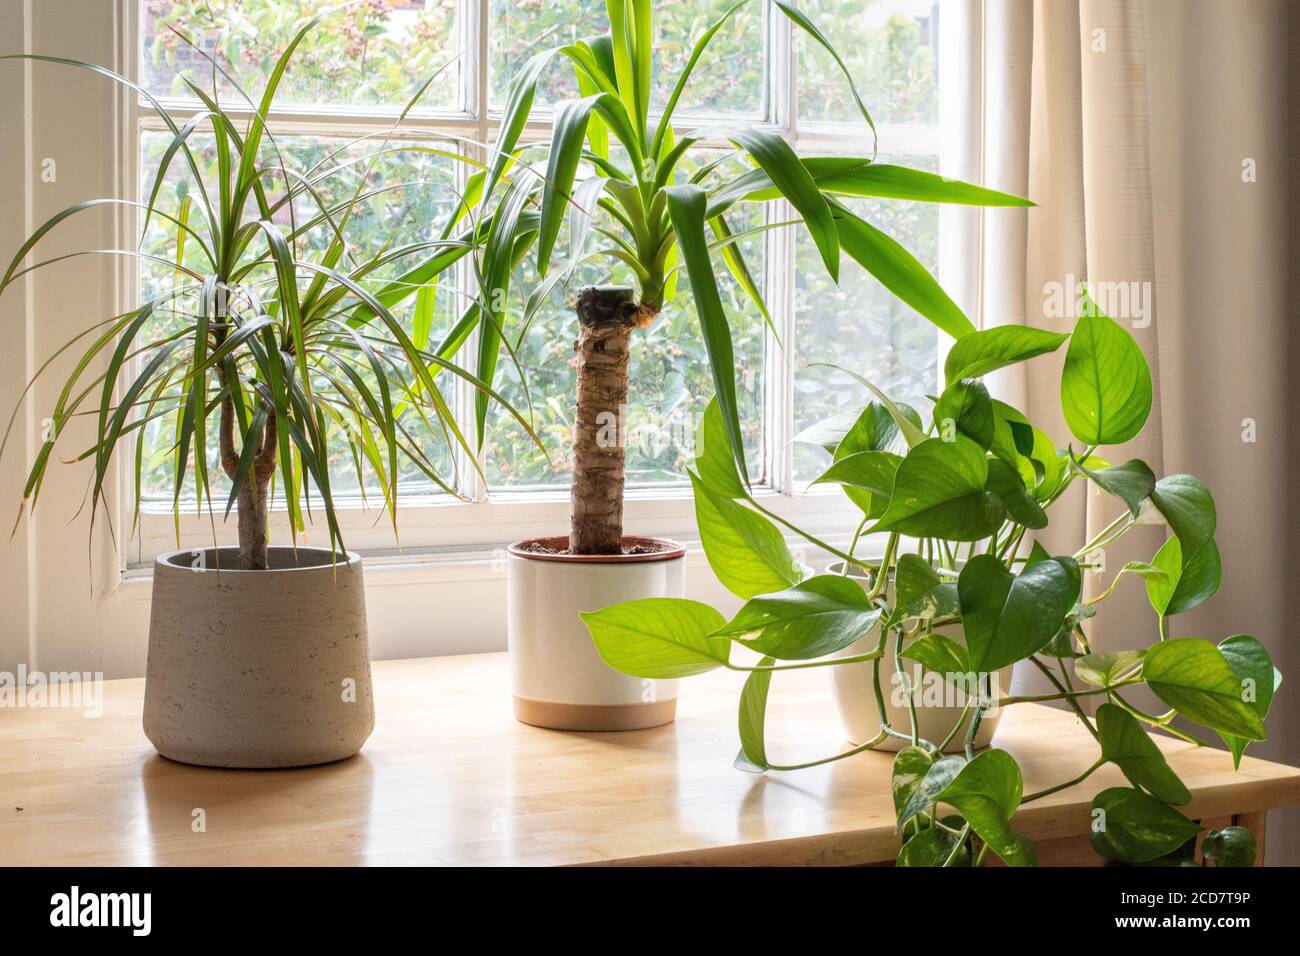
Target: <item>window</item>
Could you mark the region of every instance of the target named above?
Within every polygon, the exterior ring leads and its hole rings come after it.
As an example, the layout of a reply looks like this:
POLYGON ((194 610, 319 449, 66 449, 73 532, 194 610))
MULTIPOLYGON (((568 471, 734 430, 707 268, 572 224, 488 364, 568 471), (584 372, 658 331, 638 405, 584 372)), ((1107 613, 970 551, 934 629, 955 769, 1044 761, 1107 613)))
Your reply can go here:
MULTIPOLYGON (((361 148, 346 145, 361 135, 386 135, 412 91, 435 71, 438 77, 395 136, 431 150, 393 154, 374 172, 375 181, 398 186, 375 197, 350 226, 353 240, 416 239, 464 184, 465 167, 434 150, 481 157, 492 141, 510 78, 533 51, 604 30, 604 5, 598 0, 374 0, 333 9, 303 43, 286 77, 272 126, 278 146, 295 164, 344 163, 361 148)), ((750 471, 790 509, 816 509, 824 495, 805 488, 824 464, 822 453, 792 440, 808 424, 866 401, 865 390, 825 362, 847 366, 909 402, 933 390, 937 375, 937 332, 846 259, 838 287, 830 281, 802 229, 775 229, 745 239, 743 251, 766 296, 779 335, 774 335, 736 287, 722 289, 733 325, 750 471)), ((480 478, 472 464, 433 444, 464 502, 413 476, 404 486, 403 546, 493 544, 535 529, 516 522, 556 521, 568 484, 566 445, 572 416, 574 319, 566 300, 582 284, 619 278, 591 267, 554 293, 527 329, 514 329, 528 391, 511 361, 503 358, 498 385, 507 398, 529 413, 550 454, 549 463, 505 412, 494 411, 480 478)), ((847 88, 824 53, 757 1, 730 20, 692 80, 677 125, 713 126, 738 119, 770 125, 808 154, 870 154, 869 132, 854 116, 847 88)), ((879 126, 882 159, 936 170, 938 163, 938 1, 934 0, 801 0, 800 6, 843 51, 879 126)), ((628 452, 629 512, 667 520, 666 534, 690 527, 686 475, 695 423, 712 391, 685 275, 676 299, 637 341, 633 360, 628 452)), ((255 89, 306 17, 335 7, 330 0, 141 0, 138 21, 138 77, 180 119, 200 109, 178 72, 204 88, 212 84, 212 64, 173 31, 183 30, 238 81, 255 89)), ((656 70, 666 78, 688 57, 693 38, 734 0, 665 0, 657 4, 656 70)), ((139 558, 173 542, 171 480, 156 460, 173 439, 164 420, 145 431, 143 454, 145 524, 139 558)), ((932 206, 862 203, 873 218, 935 270, 940 246, 939 214, 932 206)), ((368 475, 342 456, 333 463, 335 488, 357 493, 354 547, 392 547, 391 533, 362 500, 368 475)), ((549 103, 575 93, 569 72, 558 61, 547 75, 525 137, 542 140, 549 134, 549 103)), ((140 169, 166 145, 162 122, 143 99, 138 105, 140 169)), ((458 310, 457 289, 443 285, 425 322, 434 337, 458 310)), ((751 206, 747 227, 789 219, 790 210, 751 206)), ((172 280, 163 268, 148 266, 135 279, 145 294, 172 280)), ((473 395, 465 386, 455 396, 467 435, 472 430, 473 395)), ((184 189, 178 179, 164 187, 163 205, 175 213, 184 189)), ((239 102, 233 86, 220 81, 224 105, 239 102)), ((211 535, 207 520, 194 518, 194 534, 211 535)), ((414 302, 400 314, 415 327, 414 302)), ((157 221, 145 243, 162 237, 157 221)), ((345 175, 336 188, 356 187, 345 175)))

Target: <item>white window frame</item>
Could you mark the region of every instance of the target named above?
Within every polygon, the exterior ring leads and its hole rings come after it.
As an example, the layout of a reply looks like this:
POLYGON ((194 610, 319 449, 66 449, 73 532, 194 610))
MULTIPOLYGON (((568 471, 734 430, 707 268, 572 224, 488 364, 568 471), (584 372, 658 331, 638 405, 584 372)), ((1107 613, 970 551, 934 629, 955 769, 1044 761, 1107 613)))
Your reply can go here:
MULTIPOLYGON (((132 500, 129 455, 120 454, 90 538, 83 470, 72 467, 50 470, 39 509, 27 513, 9 550, 0 554, 10 615, 0 630, 0 654, 47 669, 101 670, 109 677, 141 676, 145 671, 151 576, 147 555, 175 546, 170 514, 145 516, 143 539, 128 540, 132 500)), ((496 546, 526 534, 563 533, 568 527, 568 496, 562 491, 521 498, 505 494, 467 505, 403 499, 401 511, 403 553, 396 556, 387 523, 352 510, 341 513, 350 546, 367 553, 366 578, 372 654, 376 660, 501 649, 505 641, 505 573, 496 546)), ((99 195, 135 196, 140 188, 138 134, 143 119, 136 96, 81 72, 28 62, 21 71, 23 120, 21 169, 3 169, 13 193, 21 196, 21 214, 0 225, 12 250, 42 221, 74 202, 99 195), (58 185, 46 185, 37 174, 47 156, 58 161, 58 185)), ((26 379, 64 342, 85 330, 87 318, 124 312, 139 296, 138 275, 104 258, 87 256, 29 274, 0 301, 12 335, 8 356, 26 379)), ((68 55, 138 76, 137 0, 71 0, 55 5, 32 0, 0 0, 0 21, 29 53, 68 55)), ((982 183, 983 0, 942 0, 941 167, 943 174, 982 183)), ((804 494, 790 481, 788 419, 779 411, 790 393, 791 374, 771 348, 768 360, 767 448, 773 480, 763 504, 826 540, 842 546, 854 508, 838 493, 804 494)), ((740 603, 718 584, 699 550, 689 493, 633 490, 627 508, 628 528, 676 536, 688 545, 687 595, 730 613, 740 603)), ((980 322, 983 211, 947 205, 941 209, 939 281, 973 320, 980 322)), ((778 17, 767 31, 781 43, 774 45, 772 123, 807 149, 866 150, 867 141, 845 142, 832 127, 798 123, 788 29, 778 17)), ((56 370, 35 382, 10 440, 16 452, 0 462, 0 480, 18 492, 40 445, 41 420, 56 401, 62 382, 56 370)), ((50 238, 60 251, 130 247, 138 238, 138 222, 108 212, 69 219, 50 238)), ((768 270, 768 294, 788 343, 793 331, 793 290, 775 267, 768 270)), ((883 125, 880 143, 891 152, 905 152, 914 141, 933 154, 934 142, 909 139, 925 132, 883 125)), ((182 544, 208 545, 212 532, 208 520, 186 519, 182 544)), ((467 127, 458 117, 413 118, 410 128, 467 127)), ((313 117, 287 109, 273 115, 277 128, 288 131, 313 117)), ((86 418, 71 426, 79 449, 93 442, 93 423, 86 418)), ((781 262, 793 262, 789 230, 772 233, 781 262)), ((365 117, 335 109, 333 121, 364 123, 365 117)), ((546 135, 548 119, 537 117, 529 135, 546 135)), ((825 556, 806 548, 802 557, 817 568, 825 556)), ((879 554, 879 542, 867 540, 858 553, 879 554)), ((487 91, 483 76, 474 72, 476 97, 487 91)))
MULTIPOLYGON (((389 520, 374 505, 363 510, 360 500, 340 499, 338 516, 348 546, 376 562, 444 561, 450 553, 482 555, 525 536, 567 533, 569 517, 568 488, 488 490, 467 461, 459 462, 469 502, 442 496, 401 495, 398 511, 401 550, 398 554, 389 520)), ((845 536, 845 500, 839 490, 813 489, 795 479, 792 449, 793 367, 780 353, 770 329, 765 331, 763 472, 756 494, 770 510, 817 534, 845 536)), ((395 138, 453 140, 468 144, 469 155, 483 159, 478 143, 494 142, 501 111, 489 108, 489 0, 461 0, 461 109, 431 110, 408 116, 395 138)), ((755 123, 781 135, 798 148, 869 155, 873 143, 864 125, 799 122, 795 32, 788 20, 765 7, 765 41, 768 66, 762 118, 755 123)), ((657 533, 694 541, 696 532, 690 487, 629 487, 624 517, 629 532, 657 533)), ((348 136, 388 130, 398 110, 297 105, 273 110, 270 119, 276 132, 348 136)), ((766 235, 765 295, 783 341, 793 342, 795 320, 794 289, 795 242, 791 230, 773 230, 766 235)), ((136 537, 123 545, 123 570, 146 569, 154 557, 177 546, 176 524, 169 509, 145 508, 136 537)), ((881 123, 878 136, 892 154, 940 155, 939 127, 881 123)), ((129 194, 139 189, 139 140, 141 132, 167 129, 148 103, 128 96, 126 128, 137 130, 122 175, 129 194)), ((131 77, 139 77, 139 0, 120 0, 124 19, 122 52, 131 77)), ((213 540, 213 524, 206 515, 181 514, 179 546, 205 546, 213 540)), ((540 108, 531 116, 523 134, 524 142, 550 137, 550 111, 540 108)), ((129 260, 121 266, 122 305, 129 308, 138 292, 138 270, 129 260)), ((456 408, 467 435, 472 430, 471 386, 459 381, 456 408)), ((178 123, 199 111, 192 101, 158 98, 178 123)), ((680 127, 717 125, 719 118, 681 113, 680 127)), ((283 514, 272 515, 273 534, 285 541, 289 530, 283 514)), ((768 216, 791 218, 791 210, 773 202, 768 216)), ((234 532, 217 518, 217 536, 223 539, 234 532)), ((248 108, 231 108, 232 116, 247 120, 248 108)), ((134 235, 128 213, 125 235, 134 235)))

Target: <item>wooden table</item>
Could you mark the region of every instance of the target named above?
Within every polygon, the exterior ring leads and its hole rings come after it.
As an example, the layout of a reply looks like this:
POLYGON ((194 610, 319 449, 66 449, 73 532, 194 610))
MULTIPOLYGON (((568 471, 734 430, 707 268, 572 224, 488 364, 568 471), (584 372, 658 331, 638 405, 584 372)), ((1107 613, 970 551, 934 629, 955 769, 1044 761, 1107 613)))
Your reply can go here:
MULTIPOLYGON (((731 768, 737 748, 735 717, 741 675, 724 671, 684 682, 676 724, 654 730, 614 734, 574 734, 542 730, 517 723, 511 713, 504 654, 380 662, 374 665, 377 726, 362 754, 339 764, 293 771, 218 771, 175 764, 156 755, 140 730, 143 680, 108 681, 103 716, 92 720, 70 710, 4 709, 0 719, 0 865, 472 864, 861 864, 893 860, 897 846, 889 787, 890 755, 868 753, 803 772, 751 776, 731 768)), ((1194 796, 1187 815, 1221 824, 1234 818, 1263 834, 1264 810, 1300 802, 1300 770, 1247 757, 1235 774, 1228 754, 1161 738, 1160 745, 1194 796)), ((1095 760, 1095 744, 1071 715, 1028 703, 1008 709, 994 742, 1021 762, 1027 793, 1069 778, 1095 760)), ((768 719, 770 757, 789 764, 835 752, 842 747, 825 674, 814 668, 774 679, 768 719)), ((1101 788, 1125 783, 1116 769, 1107 766, 1082 785, 1034 802, 1017 814, 1017 825, 1038 842, 1043 863, 1096 861, 1087 843, 1090 796, 1101 788)))

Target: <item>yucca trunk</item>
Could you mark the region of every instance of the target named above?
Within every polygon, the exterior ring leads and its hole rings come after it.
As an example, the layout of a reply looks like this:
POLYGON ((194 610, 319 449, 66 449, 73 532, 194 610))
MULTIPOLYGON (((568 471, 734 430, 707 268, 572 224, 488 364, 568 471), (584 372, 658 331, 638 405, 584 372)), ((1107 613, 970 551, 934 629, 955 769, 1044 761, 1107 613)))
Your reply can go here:
MULTIPOLYGON (((256 441, 258 449, 247 478, 240 486, 237 498, 239 570, 268 570, 268 504, 269 487, 275 468, 278 433, 276 415, 271 411, 260 434, 249 434, 247 441, 256 441)), ((222 404, 219 436, 222 467, 232 482, 237 476, 241 453, 235 447, 235 428, 233 403, 228 394, 222 404)))
POLYGON ((590 287, 581 292, 575 305, 581 331, 574 348, 577 354, 577 402, 574 432, 574 455, 571 497, 570 551, 575 554, 620 554, 622 549, 625 464, 623 421, 628 394, 629 336, 638 323, 639 310, 634 289, 615 287, 590 287))

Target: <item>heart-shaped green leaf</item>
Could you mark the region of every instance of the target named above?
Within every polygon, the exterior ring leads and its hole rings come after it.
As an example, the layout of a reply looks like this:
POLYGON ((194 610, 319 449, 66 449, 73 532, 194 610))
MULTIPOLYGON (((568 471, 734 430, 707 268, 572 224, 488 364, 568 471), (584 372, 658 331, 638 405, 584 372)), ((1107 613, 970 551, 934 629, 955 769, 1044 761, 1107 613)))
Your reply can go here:
POLYGON ((900 817, 932 766, 933 758, 925 748, 918 746, 908 746, 899 750, 894 758, 891 776, 891 789, 896 817, 900 817))
POLYGON ((991 403, 994 423, 993 438, 989 449, 994 456, 1004 461, 1018 471, 1027 486, 1032 486, 1038 481, 1029 459, 1034 447, 1033 428, 1023 414, 1011 406, 994 399, 991 403))
POLYGON ((739 706, 738 725, 741 742, 741 753, 748 765, 740 768, 751 772, 768 768, 765 746, 765 714, 772 673, 770 669, 774 662, 770 656, 760 659, 757 670, 751 671, 742 690, 739 706))
POLYGON ((908 839, 901 848, 895 864, 900 867, 943 867, 951 858, 953 867, 965 867, 970 865, 970 855, 968 846, 962 846, 954 859, 953 855, 958 846, 959 836, 946 829, 932 826, 917 833, 908 839))
POLYGON ((729 662, 730 642, 725 638, 714 637, 710 634, 724 623, 723 615, 707 605, 695 601, 672 598, 649 598, 616 604, 597 611, 580 613, 602 658, 610 667, 634 676, 656 679, 673 679, 706 672, 729 662))
POLYGON ((935 430, 941 437, 950 438, 959 432, 972 440, 982 448, 988 449, 994 441, 995 421, 992 404, 986 387, 976 379, 961 379, 949 385, 936 403, 933 415, 935 430))
POLYGON ((1032 427, 1033 446, 1028 458, 1036 479, 1034 490, 1035 499, 1041 502, 1053 499, 1069 476, 1069 457, 1056 447, 1048 436, 1040 430, 1032 427))
POLYGON ((1143 501, 1150 496, 1156 485, 1156 480, 1153 472, 1145 463, 1137 459, 1133 459, 1123 464, 1095 470, 1090 469, 1076 459, 1074 463, 1083 474, 1103 490, 1123 500, 1134 517, 1138 516, 1143 501))
MULTIPOLYGON (((920 424, 920 419, 915 410, 904 404, 894 402, 873 382, 849 368, 831 363, 815 363, 813 367, 825 367, 834 369, 848 376, 867 389, 892 420, 903 443, 903 448, 912 448, 925 440, 925 434, 920 424)), ((887 450, 880 447, 862 450, 887 450)))
POLYGON ((903 458, 886 451, 863 451, 838 458, 814 483, 837 483, 842 485, 847 496, 861 509, 868 518, 877 518, 883 515, 887 509, 897 470, 903 458))
POLYGON ((910 819, 934 803, 939 793, 945 790, 966 764, 964 757, 957 755, 948 755, 940 758, 933 763, 920 782, 912 791, 910 796, 898 815, 898 827, 900 831, 910 819))
POLYGON ((1233 826, 1220 830, 1210 831, 1202 842, 1201 851, 1204 859, 1212 862, 1218 867, 1249 867, 1254 866, 1257 854, 1257 847, 1255 839, 1249 830, 1240 826, 1233 826))
POLYGON ((1032 844, 1010 826, 1010 820, 1020 804, 1023 785, 1020 769, 1013 757, 1004 750, 991 749, 976 756, 937 797, 939 801, 947 803, 959 811, 974 831, 1008 866, 1032 866, 1036 861, 1032 844))
POLYGON ((1160 478, 1150 496, 1153 505, 1164 516, 1170 528, 1180 539, 1185 563, 1213 537, 1217 521, 1216 508, 1209 490, 1199 479, 1187 474, 1176 474, 1160 478))
MULTIPOLYGON (((1251 704, 1262 721, 1266 718, 1277 687, 1281 681, 1281 674, 1273 666, 1268 652, 1258 640, 1248 635, 1235 635, 1219 643, 1218 648, 1242 685, 1247 702, 1251 704)), ((1234 767, 1239 767, 1241 758, 1249 742, 1247 738, 1220 732, 1220 736, 1228 745, 1234 759, 1234 767)))
POLYGON ((1051 556, 1039 541, 1035 540, 1031 546, 1030 552, 1026 559, 1024 566, 1026 569, 1044 561, 1050 560, 1051 556))
POLYGON ((694 472, 688 471, 694 491, 695 511, 701 539, 709 564, 723 585, 736 596, 747 599, 756 595, 778 591, 798 583, 803 576, 781 533, 772 522, 748 507, 711 492, 694 472))
POLYGON ((898 532, 919 537, 938 537, 953 541, 970 541, 988 537, 1001 526, 1004 511, 1000 500, 985 490, 988 473, 988 461, 982 449, 969 439, 959 435, 952 443, 938 438, 927 439, 911 449, 898 467, 888 508, 873 530, 898 532))
POLYGON ((1154 797, 1136 789, 1126 788, 1110 788, 1096 795, 1092 801, 1093 819, 1092 845, 1097 852, 1109 859, 1132 863, 1148 862, 1171 853, 1196 836, 1200 829, 1180 813, 1154 797))
POLYGON ((746 494, 728 441, 726 425, 716 399, 712 399, 706 408, 700 426, 697 441, 696 473, 703 485, 716 496, 731 499, 741 498, 746 494))
POLYGON ((1194 637, 1159 642, 1148 649, 1143 665, 1143 677, 1154 693, 1185 717, 1211 729, 1255 740, 1263 740, 1268 737, 1263 721, 1255 709, 1255 700, 1247 701, 1252 690, 1234 672, 1222 651, 1210 642, 1194 637))
MULTIPOLYGON (((889 410, 879 402, 869 402, 861 411, 840 414, 813 424, 795 436, 794 442, 821 447, 837 459, 861 451, 889 451, 902 454, 909 447, 906 437, 902 435, 889 410)), ((894 406, 909 424, 920 433, 922 426, 920 415, 912 407, 900 402, 894 406)))
POLYGON ((1079 588, 1077 567, 1074 572, 1060 559, 1054 558, 1035 564, 1015 576, 994 556, 984 554, 973 557, 963 568, 957 581, 971 668, 978 672, 991 672, 1025 658, 1039 650, 1057 634, 1078 597, 1079 588))
POLYGON ((1096 716, 1103 758, 1119 767, 1130 782, 1149 791, 1152 795, 1168 804, 1183 805, 1191 801, 1191 794, 1169 766, 1163 754, 1135 718, 1116 704, 1106 703, 1099 707, 1096 716))
MULTIPOLYGON (((908 440, 901 432, 889 409, 880 403, 873 401, 868 403, 832 451, 834 459, 838 460, 859 452, 882 451, 900 454, 905 453, 908 447, 908 440)), ((893 408, 916 429, 921 429, 921 419, 916 410, 904 403, 896 402, 893 408)))
POLYGON ((930 619, 942 616, 954 616, 960 614, 960 608, 955 581, 942 580, 928 562, 916 554, 904 554, 898 559, 895 569, 895 607, 889 618, 889 627, 911 618, 930 619))
POLYGON ((877 623, 882 611, 873 605, 860 584, 850 578, 837 575, 819 575, 786 590, 751 598, 732 620, 714 631, 714 636, 733 639, 758 652, 783 660, 805 660, 832 654, 859 639, 877 623))
POLYGON ((988 477, 985 489, 995 495, 1002 503, 1013 520, 1031 529, 1040 529, 1047 526, 1048 520, 1046 513, 1027 489, 1021 476, 1003 461, 995 458, 988 461, 988 477))
POLYGON ((1119 651, 1093 653, 1078 658, 1074 663, 1075 674, 1081 680, 1099 687, 1110 687, 1131 674, 1141 665, 1145 650, 1123 650, 1119 651))
POLYGON ((1090 307, 1078 320, 1067 351, 1061 382, 1061 401, 1065 420, 1075 438, 1086 445, 1121 445, 1137 435, 1147 420, 1152 404, 1152 380, 1147 362, 1137 343, 1125 329, 1108 317, 1090 307))
POLYGON ((959 338, 950 350, 945 362, 945 380, 949 384, 965 378, 977 378, 997 369, 1054 351, 1068 338, 1069 334, 1053 333, 1027 326, 1009 325, 969 333, 959 338))
POLYGON ((918 661, 927 670, 938 675, 945 680, 949 680, 964 684, 973 672, 970 664, 969 655, 966 648, 949 637, 938 633, 931 633, 914 640, 899 656, 918 661))
POLYGON ((1149 576, 1146 583, 1147 594, 1154 611, 1163 616, 1170 616, 1188 611, 1210 599, 1219 589, 1222 577, 1221 559, 1215 541, 1211 538, 1188 560, 1184 559, 1180 539, 1175 536, 1168 539, 1152 560, 1152 565, 1162 573, 1161 577, 1149 576))

